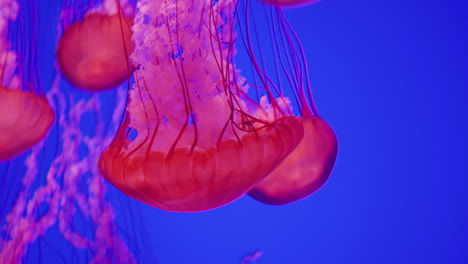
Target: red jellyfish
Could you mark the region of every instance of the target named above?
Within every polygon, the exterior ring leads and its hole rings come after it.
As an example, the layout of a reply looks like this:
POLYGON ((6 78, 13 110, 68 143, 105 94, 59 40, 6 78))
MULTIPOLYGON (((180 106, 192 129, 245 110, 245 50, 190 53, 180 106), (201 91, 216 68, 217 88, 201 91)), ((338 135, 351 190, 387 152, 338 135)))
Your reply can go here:
POLYGON ((302 123, 304 127, 304 137, 297 147, 279 166, 249 192, 249 195, 260 201, 270 204, 284 204, 296 201, 306 197, 318 190, 325 183, 329 176, 335 163, 337 152, 337 139, 332 129, 325 120, 317 116, 307 115, 299 119, 302 123))
POLYGON ((63 34, 60 38, 56 51, 57 62, 60 70, 65 77, 74 85, 82 89, 90 91, 99 91, 108 89, 116 86, 128 79, 132 71, 128 58, 132 51, 131 32, 131 26, 133 22, 133 8, 126 1, 112 0, 105 0, 98 8, 88 11, 82 21, 75 22, 66 28, 63 34))
POLYGON ((39 141, 44 137, 54 121, 54 113, 41 91, 35 91, 35 84, 28 86, 31 81, 25 82, 19 81, 26 76, 17 76, 17 57, 15 52, 9 49, 10 44, 6 38, 10 19, 15 21, 18 13, 18 5, 16 1, 8 0, 4 0, 2 3, 2 12, 0 15, 0 113, 2 113, 0 120, 0 161, 8 160, 23 152, 39 141))
MULTIPOLYGON (((261 67, 256 61, 253 46, 248 37, 247 51, 253 62, 256 73, 263 82, 268 94, 275 93, 280 96, 275 100, 282 104, 283 113, 288 116, 294 116, 291 102, 286 96, 287 86, 291 90, 299 110, 299 116, 295 117, 297 122, 301 123, 304 128, 304 136, 298 145, 288 157, 284 160, 264 179, 253 188, 248 194, 254 198, 265 203, 278 205, 293 202, 309 196, 323 186, 331 174, 337 155, 338 144, 336 136, 333 130, 327 122, 319 116, 312 95, 304 53, 301 47, 299 39, 285 19, 284 14, 278 8, 276 12, 272 12, 270 16, 273 44, 270 50, 262 48, 263 62, 268 51, 274 52, 270 57, 274 59, 276 77, 280 80, 283 76, 290 82, 285 85, 274 85, 271 81, 273 77, 267 75, 267 67, 261 67)), ((267 97, 263 96, 260 100, 261 106, 270 113, 271 105, 266 101, 267 97)), ((250 32, 248 23, 243 31, 243 36, 250 32)))
POLYGON ((104 177, 126 194, 153 206, 170 211, 198 211, 211 209, 228 203, 245 194, 267 175, 297 146, 303 135, 303 126, 296 118, 282 116, 279 104, 273 104, 276 119, 269 121, 256 117, 264 109, 247 95, 248 85, 234 64, 236 33, 234 29, 236 2, 227 0, 212 1, 142 0, 138 2, 133 35, 136 48, 131 56, 137 68, 135 75, 136 82, 129 94, 126 116, 114 140, 102 154, 99 161, 99 168, 104 177))

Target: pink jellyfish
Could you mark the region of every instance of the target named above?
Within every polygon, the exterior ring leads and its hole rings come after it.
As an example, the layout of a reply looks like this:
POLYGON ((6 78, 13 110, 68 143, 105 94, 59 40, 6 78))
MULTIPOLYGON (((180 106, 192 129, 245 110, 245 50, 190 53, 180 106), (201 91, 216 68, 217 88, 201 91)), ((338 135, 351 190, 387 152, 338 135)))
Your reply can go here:
MULTIPOLYGON (((131 57, 137 69, 135 73, 136 83, 131 91, 125 119, 112 143, 101 155, 99 166, 104 177, 125 193, 132 197, 159 208, 172 211, 198 211, 211 209, 228 203, 252 190, 251 195, 267 203, 284 203, 299 199, 316 190, 329 175, 336 153, 336 139, 331 128, 310 109, 311 98, 306 97, 303 86, 295 88, 296 98, 301 104, 301 117, 295 117, 290 104, 290 99, 263 81, 265 95, 257 100, 249 96, 249 85, 234 64, 237 35, 234 29, 237 3, 230 1, 142 1, 138 3, 133 34, 135 49, 131 57), (295 168, 297 176, 291 177, 282 171, 295 168), (287 187, 279 192, 276 185, 287 182, 287 187), (323 167, 323 173, 316 173, 318 167, 323 167)), ((254 54, 250 54, 254 65, 262 79, 267 79, 255 60, 254 54)))
MULTIPOLYGON (((268 100, 271 94, 277 94, 277 98, 286 110, 281 114, 294 117, 304 127, 304 135, 299 144, 285 160, 280 163, 269 175, 249 191, 249 195, 256 199, 265 203, 278 205, 293 202, 309 196, 324 185, 331 173, 336 159, 338 144, 334 131, 324 119, 320 117, 312 95, 306 58, 297 35, 287 21, 281 9, 273 7, 267 18, 268 24, 262 26, 269 28, 270 36, 272 42, 271 48, 266 48, 260 43, 255 43, 256 38, 251 37, 252 24, 247 13, 245 18, 239 19, 246 21, 241 27, 242 37, 246 47, 246 51, 252 60, 254 72, 261 84, 255 84, 258 101, 267 114, 266 118, 270 120, 274 118, 271 114, 274 110, 268 100), (268 58, 273 66, 269 68, 265 62, 268 58), (274 83, 273 79, 286 80, 274 83), (258 96, 265 89, 264 96, 258 96), (297 107, 299 111, 294 111, 293 106, 297 107), (268 74, 269 70, 274 74, 268 74)), ((239 9, 253 11, 249 1, 239 9)))
MULTIPOLYGON (((111 88, 116 86, 128 79, 132 71, 128 58, 133 49, 131 38, 131 32, 130 28, 133 23, 133 7, 125 1, 111 0, 106 0, 96 8, 89 9, 82 20, 73 22, 71 25, 65 25, 65 30, 59 41, 56 52, 57 61, 61 72, 73 85, 88 91, 99 91, 111 88)), ((68 16, 65 12, 64 16, 68 16)))
POLYGON ((47 101, 38 84, 31 81, 27 83, 21 81, 21 79, 31 77, 26 73, 26 69, 19 69, 17 63, 17 56, 16 52, 10 49, 10 43, 7 39, 9 25, 9 21, 16 20, 18 13, 18 5, 16 1, 12 0, 0 0, 0 15, 0 113, 2 113, 0 120, 0 161, 8 160, 23 152, 41 140, 46 135, 54 120, 54 113, 47 101))
MULTIPOLYGON (((303 125, 294 118, 278 114, 274 120, 263 120, 257 117, 264 109, 247 95, 247 86, 234 63, 236 33, 234 29, 236 2, 222 0, 218 1, 153 1, 138 1, 134 30, 135 49, 132 58, 136 67, 136 83, 130 93, 125 120, 111 145, 105 150, 100 159, 99 166, 104 177, 128 195, 162 209, 173 211, 198 211, 211 209, 233 201, 247 192, 276 167, 296 146, 303 136, 303 125)), ((281 111, 280 106, 276 104, 276 108, 281 111)))

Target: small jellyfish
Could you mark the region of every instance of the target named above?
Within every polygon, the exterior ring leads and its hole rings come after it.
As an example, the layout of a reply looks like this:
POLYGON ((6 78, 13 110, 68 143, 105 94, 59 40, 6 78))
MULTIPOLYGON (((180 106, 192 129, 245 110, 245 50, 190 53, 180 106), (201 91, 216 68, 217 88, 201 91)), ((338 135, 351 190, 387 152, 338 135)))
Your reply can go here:
POLYGON ((133 15, 132 8, 124 1, 106 0, 98 8, 88 11, 81 21, 77 21, 65 28, 57 46, 56 55, 58 65, 61 72, 71 83, 79 88, 90 91, 99 91, 109 89, 117 86, 129 78, 133 69, 129 61, 128 56, 132 53, 133 47, 131 40, 131 27, 133 23, 133 15))
POLYGON ((47 101, 44 97, 37 96, 34 92, 11 89, 0 87, 0 113, 2 113, 0 120, 0 161, 10 159, 26 150, 39 141, 44 137, 54 121, 54 113, 47 101))
MULTIPOLYGON (((267 20, 271 22, 265 26, 270 27, 271 49, 258 45, 262 48, 255 49, 255 43, 245 35, 250 31, 248 23, 241 25, 241 31, 248 44, 246 48, 252 60, 256 74, 262 83, 255 87, 264 86, 268 91, 265 96, 260 98, 260 104, 265 111, 267 120, 274 120, 273 109, 274 103, 279 104, 286 116, 294 116, 304 129, 304 135, 296 148, 265 178, 256 185, 248 194, 254 198, 264 203, 278 205, 294 202, 311 195, 324 185, 331 173, 336 159, 338 146, 336 135, 331 127, 319 114, 313 98, 309 80, 309 74, 305 55, 297 35, 288 23, 281 9, 276 9, 276 12, 271 12, 267 20), (271 100, 269 94, 275 92, 280 95, 275 100, 271 100), (269 68, 265 62, 269 57, 273 66, 269 68), (274 79, 287 81, 272 82, 274 79), (297 106, 298 111, 294 111, 293 106, 297 106), (260 53, 260 60, 255 56, 260 53)), ((262 89, 257 89, 256 93, 260 95, 262 89)), ((262 39, 262 44, 266 41, 262 39)))
MULTIPOLYGON (((26 71, 18 68, 17 55, 15 51, 10 49, 10 43, 7 39, 10 20, 16 20, 18 13, 18 5, 16 1, 12 0, 1 0, 0 5, 2 8, 2 13, 0 16, 0 117, 0 161, 8 160, 23 152, 41 140, 46 135, 54 120, 55 116, 53 111, 49 105, 38 84, 34 82, 32 77, 25 73, 26 71)), ((21 39, 18 39, 17 47, 22 47, 21 39)))
POLYGON ((330 175, 336 159, 337 151, 337 139, 334 132, 328 123, 318 116, 302 117, 301 120, 304 127, 304 136, 302 140, 293 152, 272 172, 249 192, 249 195, 256 199, 265 203, 278 205, 293 202, 308 196, 318 190, 326 181, 330 175))

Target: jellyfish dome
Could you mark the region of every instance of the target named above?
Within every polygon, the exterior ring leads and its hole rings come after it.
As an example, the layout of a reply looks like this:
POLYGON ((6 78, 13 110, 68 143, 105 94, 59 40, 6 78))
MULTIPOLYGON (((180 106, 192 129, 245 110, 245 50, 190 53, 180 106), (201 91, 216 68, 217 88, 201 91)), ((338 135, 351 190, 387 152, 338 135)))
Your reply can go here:
POLYGON ((330 175, 336 159, 338 143, 334 132, 328 123, 320 117, 313 116, 300 119, 304 127, 304 137, 297 147, 279 166, 249 192, 249 195, 256 199, 265 203, 278 205, 293 202, 306 197, 313 193, 323 186, 330 175))
POLYGON ((2 113, 0 120, 0 161, 9 159, 15 156, 29 148, 43 138, 51 126, 54 120, 54 113, 47 101, 44 97, 39 97, 33 92, 9 89, 0 86, 0 113, 2 113))
POLYGON ((0 161, 8 160, 23 152, 41 140, 46 134, 54 121, 55 115, 36 83, 30 82, 31 87, 27 87, 20 79, 26 74, 18 69, 17 56, 16 52, 10 49, 10 43, 7 39, 9 23, 17 19, 18 11, 18 5, 16 1, 5 0, 0 2, 3 6, 0 15, 0 122, 0 161))
POLYGON ((77 21, 68 26, 65 30, 59 41, 56 52, 57 63, 62 74, 74 85, 79 88, 89 91, 99 91, 108 89, 116 86, 128 79, 132 72, 132 68, 129 62, 128 57, 132 51, 131 32, 130 28, 133 22, 132 10, 125 12, 121 9, 125 6, 111 7, 107 7, 105 3, 119 3, 118 1, 108 0, 98 9, 92 9, 85 15, 82 21, 77 21))

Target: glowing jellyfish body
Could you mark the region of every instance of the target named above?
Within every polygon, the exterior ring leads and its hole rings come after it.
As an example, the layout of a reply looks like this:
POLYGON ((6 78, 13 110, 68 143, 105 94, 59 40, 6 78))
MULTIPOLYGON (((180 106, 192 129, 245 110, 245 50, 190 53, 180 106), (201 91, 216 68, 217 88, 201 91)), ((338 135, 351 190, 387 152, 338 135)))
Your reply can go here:
POLYGON ((304 137, 297 147, 278 167, 259 183, 248 194, 258 200, 270 204, 283 204, 293 202, 308 196, 318 190, 326 181, 330 175, 336 159, 337 151, 337 139, 332 129, 323 119, 314 116, 312 117, 301 118, 304 128, 304 137))
POLYGON ((274 121, 261 120, 255 117, 256 113, 264 110, 247 96, 245 81, 239 74, 233 62, 235 34, 233 12, 237 4, 229 1, 208 2, 204 1, 140 1, 134 27, 135 51, 131 58, 141 68, 136 71, 137 84, 130 93, 130 102, 127 107, 127 118, 113 142, 101 156, 99 166, 102 173, 110 182, 129 195, 154 206, 171 211, 201 211, 221 206, 238 198, 251 189, 270 172, 296 147, 303 134, 303 127, 295 118, 278 116, 274 121), (136 137, 131 138, 130 132, 136 133, 136 137))
POLYGON ((57 60, 60 69, 63 75, 74 85, 85 90, 94 91, 99 91, 111 88, 116 86, 128 79, 132 72, 128 59, 129 55, 132 51, 131 32, 130 28, 133 22, 133 17, 126 16, 122 11, 112 10, 111 13, 106 13, 94 11, 86 15, 82 21, 78 21, 66 28, 59 41, 56 52, 57 60))
MULTIPOLYGON (((258 135, 252 134, 245 135, 239 140, 224 140, 215 147, 200 150, 190 151, 189 147, 176 149, 170 153, 152 151, 147 154, 141 153, 132 157, 126 157, 126 153, 120 153, 125 145, 116 146, 117 144, 111 145, 101 157, 100 168, 107 179, 117 187, 129 195, 137 199, 159 208, 172 211, 198 211, 211 209, 228 203, 240 197, 253 187, 256 183, 267 175, 296 145, 301 132, 301 127, 291 119, 285 119, 273 124, 271 128, 264 131, 259 131, 258 135), (290 135, 290 139, 283 135, 290 135)), ((123 138, 117 140, 127 141, 123 138)), ((143 149, 148 146, 142 145, 143 149)))
POLYGON ((25 91, 8 89, 0 87, 0 113, 3 113, 0 119, 0 161, 9 159, 19 154, 38 142, 44 137, 54 121, 54 113, 44 97, 39 97, 33 92, 29 92, 25 91))

